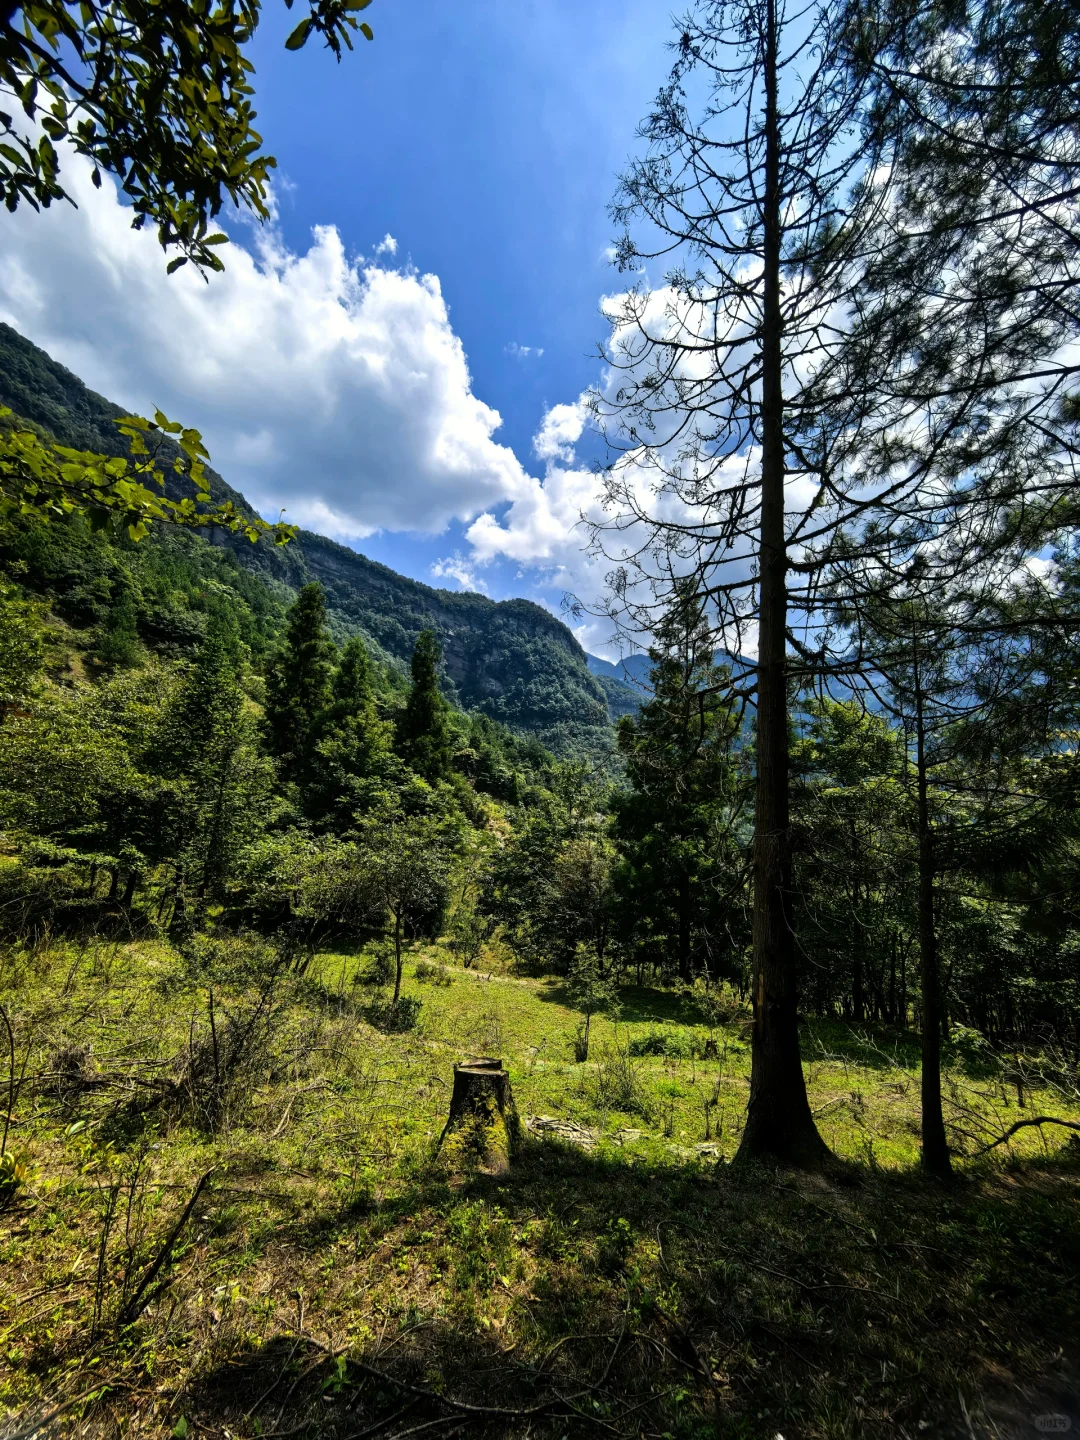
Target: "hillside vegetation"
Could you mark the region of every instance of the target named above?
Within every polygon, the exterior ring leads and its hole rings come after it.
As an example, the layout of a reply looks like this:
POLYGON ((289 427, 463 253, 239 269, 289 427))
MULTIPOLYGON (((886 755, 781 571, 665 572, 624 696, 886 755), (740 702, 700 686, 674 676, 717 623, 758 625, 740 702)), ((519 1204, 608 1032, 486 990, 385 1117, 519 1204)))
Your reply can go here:
MULTIPOLYGON (((988 871, 958 843, 938 914, 948 974, 940 1093, 956 1179, 950 1187, 919 1174, 922 1113, 914 827, 903 740, 883 716, 806 697, 797 744, 798 918, 805 941, 800 1037, 810 1105, 831 1159, 812 1176, 736 1161, 750 1096, 750 827, 754 734, 694 613, 676 605, 650 650, 649 697, 617 730, 623 780, 553 756, 483 715, 454 709, 439 686, 440 641, 422 630, 405 675, 336 627, 320 585, 290 586, 242 567, 233 549, 175 529, 136 545, 72 522, 7 527, 0 618, 0 1020, 7 1047, 5 1129, 0 1154, 0 1253, 6 1262, 0 1400, 11 1413, 94 1440, 115 1434, 337 1440, 364 1435, 831 1437, 1024 1433, 1029 1415, 1065 1406, 1076 1326, 1079 1099, 1070 879, 1077 849, 1051 786, 1039 822, 1061 836, 1038 874, 1016 859, 988 871), (476 1055, 503 1063, 515 1106, 504 1118, 482 1110, 445 1136, 457 1063, 476 1055)), ((934 801, 958 833, 970 826, 967 793, 938 784, 934 801)))
MULTIPOLYGON (((1024 1440, 1080 1427, 1080 519, 1077 506, 1078 79, 1075 7, 1035 3, 693 0, 672 35, 672 68, 641 125, 611 206, 620 288, 605 297, 596 387, 547 413, 534 445, 557 470, 587 418, 608 449, 585 505, 592 554, 612 556, 601 608, 637 653, 618 667, 585 655, 566 626, 535 604, 430 589, 325 538, 256 517, 181 419, 128 417, 6 326, 0 343, 0 1440, 595 1440, 1024 1440)), ((260 6, 41 2, 4 11, 0 183, 8 210, 60 203, 72 144, 184 266, 219 271, 226 200, 271 215, 248 60, 260 6)), ((286 50, 316 37, 341 58, 368 0, 315 0, 292 19, 286 50)), ((356 439, 357 485, 394 483, 356 439)), ((392 42, 424 43, 422 17, 392 42)))
MULTIPOLYGON (((293 594, 304 584, 316 580, 325 589, 330 627, 339 638, 359 633, 378 656, 405 671, 419 632, 430 628, 440 636, 444 654, 444 680, 449 694, 464 708, 477 709, 518 731, 535 734, 561 755, 580 753, 606 754, 611 748, 609 721, 637 703, 631 688, 619 683, 603 686, 590 674, 584 652, 565 625, 530 600, 493 601, 483 595, 436 589, 403 576, 345 546, 304 530, 289 547, 258 546, 220 533, 208 537, 233 553, 241 570, 263 579, 270 593, 293 594)), ((111 455, 127 452, 115 422, 127 412, 88 389, 80 380, 8 326, 0 322, 0 403, 66 445, 111 455)), ((251 514, 247 501, 211 470, 209 487, 215 500, 230 500, 251 514)), ((162 543, 155 532, 150 546, 162 543)))
POLYGON ((918 1056, 906 1032, 819 1022, 803 1033, 811 1102, 832 1148, 858 1168, 832 1182, 733 1167, 748 1087, 747 1013, 732 994, 717 1008, 704 992, 624 987, 621 1018, 597 1020, 589 1063, 573 1059, 579 1016, 562 983, 487 970, 464 970, 441 945, 415 950, 404 991, 423 1005, 418 1027, 400 1036, 378 1029, 379 952, 321 950, 297 969, 266 944, 218 937, 178 948, 159 942, 57 942, 5 954, 0 999, 18 1024, 15 1130, 25 1172, 19 1201, 0 1218, 6 1315, 0 1397, 12 1413, 37 1414, 65 1401, 65 1419, 81 1436, 130 1435, 407 1435, 547 1436, 1006 1435, 1027 1433, 1031 1415, 1059 1408, 1073 1376, 1061 1339, 1076 1332, 1080 1166, 1070 1149, 1051 1159, 1032 1129, 980 1156, 1017 1119, 1037 1112, 1080 1118, 1080 1094, 1048 1054, 1018 1077, 957 1047, 950 1051, 946 1089, 965 1178, 948 1194, 912 1173, 918 1145, 918 1056), (455 1061, 471 1049, 505 1059, 525 1134, 507 1175, 491 1175, 438 1151, 455 1061))

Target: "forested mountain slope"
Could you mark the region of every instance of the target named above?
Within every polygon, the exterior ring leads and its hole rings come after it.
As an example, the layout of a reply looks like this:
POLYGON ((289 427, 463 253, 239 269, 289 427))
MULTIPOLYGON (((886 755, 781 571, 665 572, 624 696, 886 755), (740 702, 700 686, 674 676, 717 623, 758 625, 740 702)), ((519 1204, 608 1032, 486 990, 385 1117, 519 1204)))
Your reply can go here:
MULTIPOLYGON (((452 592, 411 580, 345 546, 306 530, 284 550, 215 533, 210 542, 231 548, 243 568, 292 593, 309 580, 319 580, 326 590, 329 623, 338 637, 360 632, 385 659, 405 667, 421 629, 432 628, 442 640, 447 688, 462 707, 479 709, 515 729, 539 735, 559 753, 610 749, 610 720, 636 706, 637 700, 629 686, 591 675, 586 655, 568 628, 540 606, 523 599, 497 602, 479 594, 452 592)), ((0 403, 68 445, 119 455, 125 446, 113 423, 126 411, 90 390, 82 381, 10 327, 0 323, 0 403)), ((243 509, 250 509, 243 497, 211 470, 211 490, 216 499, 231 499, 243 509)))

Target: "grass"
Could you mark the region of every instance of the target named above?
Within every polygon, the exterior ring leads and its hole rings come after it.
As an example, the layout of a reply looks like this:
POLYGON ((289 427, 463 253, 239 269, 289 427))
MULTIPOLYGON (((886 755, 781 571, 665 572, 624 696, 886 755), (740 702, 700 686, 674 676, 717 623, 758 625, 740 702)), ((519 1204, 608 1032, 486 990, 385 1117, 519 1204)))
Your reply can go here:
POLYGON ((618 1019, 595 1017, 589 1062, 571 1060, 579 1020, 557 982, 454 969, 437 946, 410 961, 405 990, 423 1002, 416 1030, 386 1035, 366 1023, 368 956, 323 953, 302 974, 277 975, 265 947, 211 947, 184 959, 162 943, 46 947, 1 957, 0 1002, 13 1023, 17 1092, 8 1142, 26 1182, 0 1194, 0 1400, 14 1429, 65 1404, 51 1428, 83 1436, 356 1437, 361 1435, 846 1437, 1030 1435, 1032 1414, 1061 1410, 1078 1421, 1075 1344, 1080 1337, 1080 1164, 1064 1130, 1025 1130, 987 1155, 976 1153, 1020 1117, 1080 1114, 1063 1089, 1027 1090, 1023 1111, 1006 1073, 956 1047, 945 1091, 960 1177, 946 1188, 922 1180, 917 1162, 918 1068, 910 1035, 818 1023, 804 1028, 808 1089, 825 1140, 852 1165, 840 1180, 731 1168, 748 1090, 749 1054, 742 1017, 709 1030, 693 998, 628 986, 618 1019), (508 1177, 451 1171, 433 1151, 447 1111, 453 1061, 474 1052, 506 1060, 519 1113, 534 1126, 508 1177), (210 1172, 184 1227, 162 1253, 200 1178, 210 1172))

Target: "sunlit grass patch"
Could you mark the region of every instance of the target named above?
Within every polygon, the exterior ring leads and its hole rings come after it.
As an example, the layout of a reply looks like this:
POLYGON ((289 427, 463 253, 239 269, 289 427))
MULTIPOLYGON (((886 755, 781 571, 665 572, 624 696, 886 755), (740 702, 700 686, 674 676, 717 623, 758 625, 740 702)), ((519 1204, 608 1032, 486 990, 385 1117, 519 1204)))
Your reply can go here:
MULTIPOLYGON (((1025 1130, 981 1159, 973 1154, 1022 1115, 1077 1113, 1050 1085, 1019 1092, 1006 1075, 954 1064, 946 1074, 946 1103, 964 1179, 944 1191, 917 1176, 918 1073, 908 1036, 836 1024, 808 1026, 803 1036, 810 1101, 829 1145, 854 1164, 848 1182, 731 1169, 748 1092, 750 1054, 743 1019, 708 1025, 692 997, 630 989, 618 1019, 596 1016, 589 1062, 573 1060, 578 1017, 559 982, 457 967, 448 986, 415 978, 414 965, 449 966, 439 946, 418 951, 406 969, 406 993, 421 1003, 416 1029, 394 1035, 369 1024, 371 954, 328 953, 267 983, 257 948, 231 950, 199 968, 163 944, 58 946, 0 957, 0 1000, 14 1025, 18 1074, 11 1136, 26 1164, 26 1183, 0 1213, 3 1302, 0 1397, 12 1415, 108 1381, 111 1393, 73 1405, 70 1422, 104 1438, 118 1414, 131 1434, 168 1434, 181 1422, 239 1438, 288 1429, 333 1440, 414 1404, 413 1424, 461 1415, 432 1396, 529 1413, 534 1435, 637 1434, 855 1435, 958 1416, 958 1392, 973 1415, 992 1400, 991 1374, 1041 1384, 1076 1313, 1078 1168, 1063 1133, 1025 1130), (527 1136, 506 1177, 485 1176, 437 1158, 455 1061, 471 1053, 503 1059, 527 1136), (217 1109, 193 1103, 189 1067, 211 1085, 215 1030, 220 1071, 227 1035, 261 1004, 271 1020, 241 1055, 217 1109), (146 1278, 206 1172, 212 1172, 158 1271, 146 1278), (120 1315, 151 1296, 129 1325, 120 1315)), ((518 1434, 523 1420, 475 1418, 475 1433, 518 1434)))

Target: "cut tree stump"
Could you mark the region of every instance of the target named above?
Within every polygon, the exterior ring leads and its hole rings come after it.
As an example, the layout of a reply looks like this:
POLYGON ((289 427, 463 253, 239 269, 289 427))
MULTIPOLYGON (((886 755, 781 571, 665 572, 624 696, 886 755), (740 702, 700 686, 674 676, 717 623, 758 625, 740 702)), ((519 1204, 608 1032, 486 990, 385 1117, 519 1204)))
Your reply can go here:
POLYGON ((459 1160, 490 1175, 508 1173, 512 1154, 521 1144, 521 1127, 511 1091, 509 1076, 500 1059, 476 1056, 454 1066, 454 1082, 448 1118, 437 1147, 451 1163, 459 1160))

